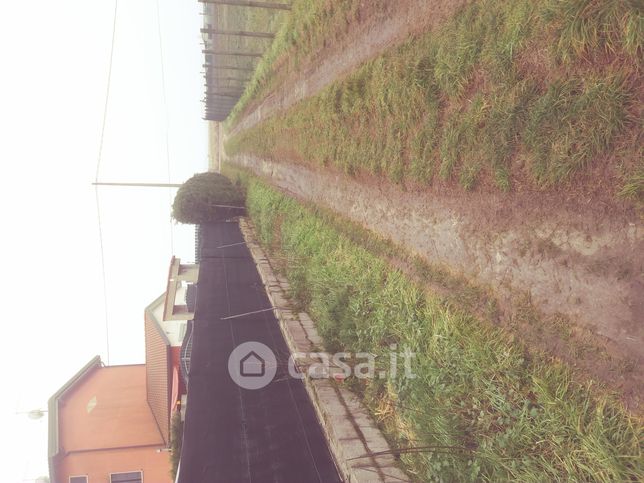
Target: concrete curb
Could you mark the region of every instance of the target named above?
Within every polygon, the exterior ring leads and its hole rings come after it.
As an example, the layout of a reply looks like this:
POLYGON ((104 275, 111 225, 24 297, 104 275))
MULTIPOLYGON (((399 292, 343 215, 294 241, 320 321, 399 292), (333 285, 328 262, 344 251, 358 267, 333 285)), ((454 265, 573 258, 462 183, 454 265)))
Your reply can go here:
MULTIPOLYGON (((397 467, 395 457, 389 453, 391 449, 384 437, 359 400, 353 393, 333 380, 333 374, 320 374, 320 378, 304 377, 305 386, 325 433, 326 438, 342 476, 346 482, 355 483, 411 482, 411 480, 397 467)), ((322 340, 317 331, 314 323, 306 313, 297 313, 289 309, 291 305, 287 295, 290 286, 283 277, 274 274, 272 267, 261 246, 257 243, 253 227, 248 219, 240 217, 240 227, 247 245, 254 259, 277 318, 282 332, 292 353, 307 353, 316 352, 326 354, 322 340)), ((298 359, 298 367, 301 370, 316 361, 298 359)))

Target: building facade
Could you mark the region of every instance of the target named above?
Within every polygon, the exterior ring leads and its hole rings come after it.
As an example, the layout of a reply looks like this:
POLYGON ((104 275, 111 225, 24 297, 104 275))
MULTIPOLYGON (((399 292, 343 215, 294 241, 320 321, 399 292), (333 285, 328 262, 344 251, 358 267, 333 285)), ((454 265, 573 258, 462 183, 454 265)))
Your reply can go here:
POLYGON ((133 483, 142 482, 171 483, 169 454, 166 450, 167 444, 147 401, 146 392, 146 365, 104 366, 98 355, 84 367, 49 400, 49 455, 50 477, 54 483, 133 483))
POLYGON ((171 418, 186 400, 187 372, 182 366, 188 359, 184 338, 193 315, 194 303, 188 303, 188 284, 196 282, 198 275, 198 264, 181 264, 178 258, 173 257, 170 264, 167 291, 146 307, 144 315, 145 339, 145 365, 104 366, 98 356, 93 359, 66 383, 49 401, 49 463, 51 481, 58 483, 142 483, 170 483, 170 460, 171 418))
MULTIPOLYGON (((188 320, 173 319, 169 320, 163 320, 166 294, 163 294, 148 306, 145 311, 145 344, 147 369, 146 374, 146 397, 165 440, 169 445, 169 433, 170 419, 173 413, 177 409, 182 396, 186 394, 186 385, 181 370, 181 348, 187 329, 188 320)), ((177 290, 177 297, 185 297, 185 288, 181 287, 177 290)))

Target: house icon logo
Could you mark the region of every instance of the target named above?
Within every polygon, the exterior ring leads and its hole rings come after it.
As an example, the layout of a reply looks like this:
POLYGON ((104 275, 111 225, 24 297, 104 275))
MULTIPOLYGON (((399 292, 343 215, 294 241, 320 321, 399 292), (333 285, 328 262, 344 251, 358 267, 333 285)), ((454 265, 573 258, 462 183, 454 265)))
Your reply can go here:
POLYGON ((266 372, 266 364, 263 358, 260 357, 255 351, 251 351, 251 352, 240 360, 240 375, 244 377, 263 377, 266 372))
POLYGON ((274 354, 268 346, 259 342, 250 341, 242 343, 233 350, 228 359, 228 371, 231 378, 239 387, 252 390, 260 389, 268 385, 273 379, 277 371, 277 362, 274 354))

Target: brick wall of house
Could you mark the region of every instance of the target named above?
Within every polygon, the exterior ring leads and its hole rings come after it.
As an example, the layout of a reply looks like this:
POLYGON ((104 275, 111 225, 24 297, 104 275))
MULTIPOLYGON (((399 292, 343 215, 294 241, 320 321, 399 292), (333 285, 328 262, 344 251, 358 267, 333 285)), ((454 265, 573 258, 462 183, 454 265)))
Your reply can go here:
MULTIPOLYGON (((111 472, 143 471, 145 483, 171 483, 169 453, 156 451, 165 446, 161 433, 146 401, 145 387, 146 365, 125 365, 99 368, 77 383, 60 398, 58 406, 58 441, 61 451, 55 459, 51 468, 52 483, 68 483, 70 475, 87 475, 89 482, 107 482, 111 472)), ((0 481, 6 480, 0 476, 0 481)))
POLYGON ((165 336, 160 330, 157 324, 150 320, 146 313, 145 322, 145 341, 147 373, 146 378, 146 390, 148 402, 166 444, 169 444, 170 408, 171 390, 170 386, 171 376, 171 357, 170 346, 165 336))

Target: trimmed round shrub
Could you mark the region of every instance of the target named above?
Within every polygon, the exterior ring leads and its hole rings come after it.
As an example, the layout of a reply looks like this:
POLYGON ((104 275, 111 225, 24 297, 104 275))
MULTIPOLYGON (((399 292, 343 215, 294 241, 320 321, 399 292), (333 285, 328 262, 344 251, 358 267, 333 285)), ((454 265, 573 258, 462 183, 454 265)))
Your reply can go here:
POLYGON ((243 192, 226 177, 220 174, 212 172, 208 172, 195 175, 184 183, 178 190, 173 203, 173 217, 181 223, 190 224, 199 224, 224 220, 236 216, 243 215, 245 211, 244 206, 245 198, 243 192))

